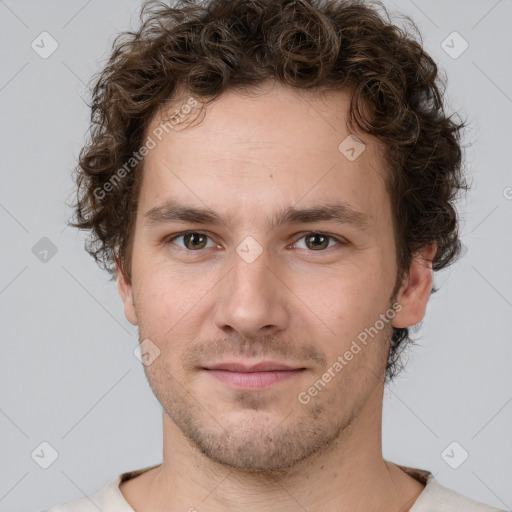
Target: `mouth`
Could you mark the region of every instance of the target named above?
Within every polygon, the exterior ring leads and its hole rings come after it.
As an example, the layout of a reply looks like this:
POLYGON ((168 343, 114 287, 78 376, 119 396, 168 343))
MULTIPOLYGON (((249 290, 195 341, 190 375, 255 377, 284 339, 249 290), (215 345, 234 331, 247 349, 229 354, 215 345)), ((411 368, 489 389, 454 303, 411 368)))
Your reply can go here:
POLYGON ((242 390, 257 390, 264 389, 283 381, 288 380, 303 373, 307 369, 302 367, 298 368, 276 362, 265 361, 255 364, 249 365, 233 362, 222 363, 203 368, 208 374, 217 380, 235 389, 242 390))

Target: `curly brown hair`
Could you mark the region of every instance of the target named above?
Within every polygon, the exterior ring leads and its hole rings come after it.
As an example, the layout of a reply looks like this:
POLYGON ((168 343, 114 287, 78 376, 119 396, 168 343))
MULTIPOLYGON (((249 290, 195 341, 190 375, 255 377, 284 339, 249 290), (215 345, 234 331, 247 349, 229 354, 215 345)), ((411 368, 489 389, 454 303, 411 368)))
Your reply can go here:
MULTIPOLYGON (((465 124, 446 114, 443 102, 445 82, 439 75, 436 64, 410 32, 393 24, 383 5, 353 0, 213 0, 205 2, 184 0, 171 6, 150 0, 142 6, 138 31, 120 33, 114 41, 112 54, 92 87, 90 140, 81 150, 76 171, 77 195, 74 226, 91 232, 85 248, 115 279, 117 264, 127 279, 131 279, 131 249, 143 161, 132 157, 143 144, 147 128, 154 117, 183 89, 206 105, 229 89, 249 90, 270 79, 295 88, 332 91, 347 88, 352 91, 348 125, 377 138, 384 144, 389 172, 387 185, 392 207, 398 270, 396 292, 417 251, 425 245, 435 242, 438 247, 431 266, 435 272, 451 264, 460 252, 457 211, 454 204, 460 191, 468 188, 462 171, 461 130, 465 124), (125 169, 128 161, 134 170, 125 169)), ((391 379, 402 369, 400 354, 410 338, 407 328, 393 328, 386 379, 391 379)), ((414 22, 406 19, 417 34, 414 22)))

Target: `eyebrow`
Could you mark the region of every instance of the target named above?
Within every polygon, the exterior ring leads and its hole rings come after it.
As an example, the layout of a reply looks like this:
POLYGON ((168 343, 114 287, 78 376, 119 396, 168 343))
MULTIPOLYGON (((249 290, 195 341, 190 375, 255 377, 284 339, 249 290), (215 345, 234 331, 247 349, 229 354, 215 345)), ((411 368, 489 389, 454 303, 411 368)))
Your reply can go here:
MULTIPOLYGON (((287 224, 312 223, 326 221, 334 221, 341 224, 349 224, 361 230, 368 229, 370 216, 355 210, 346 203, 331 202, 307 208, 286 207, 275 213, 271 220, 266 220, 266 227, 270 229, 287 224)), ((182 222, 194 224, 205 224, 228 227, 229 223, 225 217, 207 208, 201 208, 179 203, 173 200, 168 200, 158 206, 154 207, 143 215, 147 220, 147 225, 153 226, 175 222, 182 222)))

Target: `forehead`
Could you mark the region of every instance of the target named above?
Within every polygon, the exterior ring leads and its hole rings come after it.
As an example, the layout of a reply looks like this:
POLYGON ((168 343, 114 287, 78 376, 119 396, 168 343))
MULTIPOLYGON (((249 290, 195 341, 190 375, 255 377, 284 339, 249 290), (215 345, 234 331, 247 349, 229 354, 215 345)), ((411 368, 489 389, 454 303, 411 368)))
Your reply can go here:
POLYGON ((168 144, 178 144, 190 138, 201 137, 203 142, 198 147, 199 151, 206 147, 210 152, 221 152, 226 144, 235 142, 256 148, 253 143, 257 142, 268 145, 279 143, 287 147, 294 145, 305 133, 313 144, 302 149, 312 150, 318 141, 308 137, 317 134, 323 138, 326 132, 340 135, 349 133, 346 124, 347 114, 350 102, 351 92, 345 89, 336 91, 295 89, 276 82, 266 82, 249 90, 229 90, 210 103, 181 89, 173 100, 168 104, 164 104, 153 118, 148 129, 148 134, 162 127, 161 134, 168 144), (222 147, 207 145, 212 140, 222 143, 222 147), (175 137, 166 137, 171 133, 175 137))
POLYGON ((190 109, 183 106, 192 103, 193 95, 181 94, 171 106, 154 117, 146 135, 155 138, 156 145, 145 158, 140 203, 147 209, 171 196, 181 196, 189 202, 204 203, 211 207, 226 208, 226 199, 237 212, 239 205, 255 207, 272 202, 284 207, 303 201, 301 206, 312 206, 318 200, 335 202, 339 199, 361 210, 383 207, 382 200, 386 199, 383 148, 378 141, 367 136, 356 134, 364 143, 356 147, 347 124, 350 95, 348 90, 321 92, 297 90, 274 83, 255 92, 228 91, 201 111, 200 105, 190 109), (363 151, 357 158, 351 160, 352 153, 346 153, 347 145, 363 151), (155 129, 159 135, 159 141, 154 137, 155 129), (167 122, 174 117, 174 123, 167 122))

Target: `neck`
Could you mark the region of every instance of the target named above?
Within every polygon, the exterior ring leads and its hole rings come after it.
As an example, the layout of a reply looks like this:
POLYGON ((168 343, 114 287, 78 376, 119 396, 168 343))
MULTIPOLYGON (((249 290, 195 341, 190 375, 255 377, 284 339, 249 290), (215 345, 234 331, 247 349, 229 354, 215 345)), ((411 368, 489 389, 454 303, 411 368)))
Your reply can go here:
POLYGON ((132 502, 141 512, 185 510, 205 512, 241 509, 247 512, 270 510, 277 512, 296 511, 302 509, 310 511, 362 512, 374 509, 393 512, 406 512, 411 506, 425 487, 394 465, 383 459, 381 447, 381 427, 382 407, 374 407, 375 403, 382 403, 382 395, 368 401, 353 422, 341 432, 337 439, 313 455, 288 468, 270 472, 247 471, 222 465, 209 459, 192 446, 171 419, 164 412, 164 456, 162 465, 148 472, 145 479, 143 496, 139 507, 134 496, 132 502))

